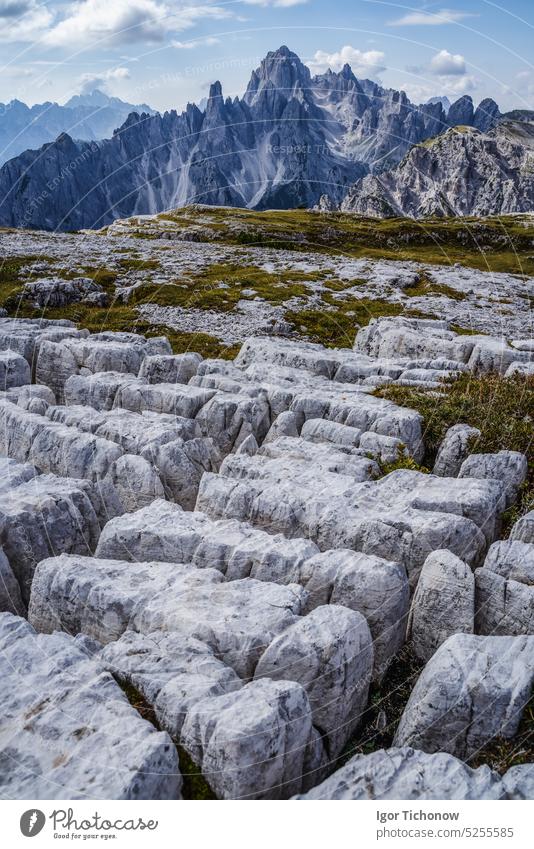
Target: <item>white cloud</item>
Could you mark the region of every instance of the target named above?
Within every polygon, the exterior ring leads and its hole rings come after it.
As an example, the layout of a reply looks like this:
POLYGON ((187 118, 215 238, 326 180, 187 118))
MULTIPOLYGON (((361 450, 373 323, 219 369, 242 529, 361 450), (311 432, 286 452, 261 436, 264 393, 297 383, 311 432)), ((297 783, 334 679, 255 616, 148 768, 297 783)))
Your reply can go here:
POLYGON ((340 71, 347 62, 351 67, 355 75, 361 77, 379 73, 385 69, 384 61, 386 56, 383 52, 374 50, 364 52, 345 44, 339 51, 331 53, 320 50, 316 51, 312 60, 307 63, 313 73, 319 74, 324 72, 329 68, 335 71, 340 71))
POLYGON ((170 4, 156 0, 79 0, 67 7, 66 16, 54 25, 45 35, 44 41, 50 45, 63 46, 97 44, 103 41, 107 44, 127 43, 136 41, 161 42, 169 32, 177 32, 189 28, 201 19, 229 17, 231 13, 222 8, 207 2, 195 5, 184 0, 170 4))
POLYGON ((184 50, 194 49, 201 46, 213 46, 220 43, 220 39, 213 37, 204 37, 206 38, 194 39, 186 41, 173 40, 171 43, 174 48, 179 49, 186 49, 184 50))
POLYGON ((46 6, 40 4, 35 0, 0 0, 0 42, 30 42, 38 40, 44 31, 49 27, 53 20, 53 16, 46 6))
POLYGON ((476 16, 472 13, 458 11, 447 9, 442 9, 436 12, 418 11, 410 12, 400 18, 388 22, 388 26, 434 26, 445 25, 459 22, 467 18, 476 16))
POLYGON ((88 73, 84 74, 80 77, 81 89, 81 94, 89 94, 96 89, 106 89, 109 82, 128 79, 130 78, 130 71, 126 68, 121 66, 113 68, 101 73, 88 73))
POLYGON ((452 54, 448 51, 444 49, 433 56, 430 63, 430 67, 433 73, 440 75, 448 76, 465 75, 466 71, 466 59, 460 54, 452 54))

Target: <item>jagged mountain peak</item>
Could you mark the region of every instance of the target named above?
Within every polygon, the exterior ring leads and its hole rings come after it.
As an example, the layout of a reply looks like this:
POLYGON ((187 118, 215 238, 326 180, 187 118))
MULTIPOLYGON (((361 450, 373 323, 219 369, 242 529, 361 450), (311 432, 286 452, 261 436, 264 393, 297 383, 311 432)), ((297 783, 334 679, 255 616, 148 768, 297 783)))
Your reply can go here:
MULTIPOLYGON (((315 205, 327 193, 333 204, 339 204, 354 183, 370 172, 385 173, 402 161, 413 146, 444 132, 449 127, 441 103, 415 106, 403 91, 384 88, 371 81, 357 79, 349 66, 312 77, 309 68, 286 45, 268 54, 253 72, 244 97, 224 97, 220 80, 212 83, 203 110, 192 104, 180 114, 173 110, 152 116, 137 110, 122 118, 114 135, 95 144, 79 141, 81 134, 71 132, 70 146, 60 140, 10 161, 0 171, 0 224, 72 229, 99 226, 117 217, 156 212, 194 202, 262 208, 282 208, 315 205), (50 185, 55 187, 46 210, 31 201, 50 185), (72 172, 64 166, 74 162, 72 172)), ((468 95, 452 105, 449 120, 455 124, 474 124, 484 131, 499 119, 498 105, 486 98, 474 113, 473 101, 468 95)), ((60 132, 78 124, 57 127, 53 140, 60 132)), ((436 166, 447 170, 446 160, 436 166)), ((109 110, 91 109, 95 115, 109 110)))
POLYGON ((253 71, 244 98, 249 105, 253 105, 261 96, 265 89, 276 89, 279 94, 287 100, 297 95, 298 90, 308 90, 311 83, 311 74, 308 67, 301 61, 298 55, 285 46, 282 46, 275 51, 268 53, 257 69, 253 71))
POLYGON ((418 217, 429 215, 469 215, 484 216, 532 211, 534 204, 534 178, 529 164, 534 142, 534 126, 529 133, 524 124, 505 123, 496 126, 487 134, 472 126, 453 127, 443 134, 413 147, 398 166, 380 177, 366 176, 351 188, 341 206, 341 210, 379 217, 401 216, 418 217))

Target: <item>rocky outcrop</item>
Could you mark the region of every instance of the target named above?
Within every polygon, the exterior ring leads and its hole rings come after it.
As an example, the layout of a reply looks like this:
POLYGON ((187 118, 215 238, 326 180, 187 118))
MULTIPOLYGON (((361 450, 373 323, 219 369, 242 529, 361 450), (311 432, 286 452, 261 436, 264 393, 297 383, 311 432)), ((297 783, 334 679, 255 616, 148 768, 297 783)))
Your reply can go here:
MULTIPOLYGON (((48 384, 13 386, 0 397, 0 484, 0 607, 6 615, 28 613, 33 644, 83 646, 91 703, 76 679, 70 692, 59 680, 55 693, 79 720, 100 697, 101 681, 106 681, 106 712, 118 691, 108 672, 188 755, 219 798, 286 798, 319 785, 366 715, 371 682, 379 686, 404 647, 409 606, 408 637, 416 657, 427 661, 397 730, 398 746, 415 745, 420 751, 392 749, 387 763, 380 752, 353 761, 315 790, 319 798, 435 797, 440 781, 446 797, 525 798, 532 792, 532 767, 526 764, 500 779, 487 769, 471 770, 451 755, 468 758, 495 736, 514 737, 532 684, 532 556, 528 514, 514 529, 510 540, 497 542, 503 510, 514 501, 527 466, 521 453, 471 454, 470 433, 448 433, 441 450, 442 476, 400 468, 386 475, 379 464, 424 456, 420 415, 369 393, 369 379, 408 380, 439 386, 428 374, 461 373, 502 362, 510 351, 530 358, 531 350, 481 336, 461 341, 444 322, 388 319, 366 327, 354 351, 259 339, 249 341, 234 362, 153 352, 150 341, 127 333, 45 339, 39 334, 70 332, 68 327, 10 322, 6 337, 20 339, 24 369, 37 354, 50 385, 55 380, 49 348, 65 352, 64 406, 48 384), (139 367, 139 375, 116 369, 139 367)), ((162 783, 159 759, 151 777, 137 778, 149 747, 144 730, 133 755, 129 738, 116 744, 129 765, 121 780, 88 777, 95 792, 129 799, 134 795, 177 796, 180 782, 175 769, 162 783)), ((47 703, 35 707, 68 760, 52 767, 72 770, 80 794, 90 796, 69 752, 79 750, 63 718, 49 720, 47 703)), ((17 771, 16 780, 28 795, 45 794, 41 772, 17 771)), ((106 750, 99 737, 91 736, 89 755, 97 773, 106 750)), ((130 733, 126 713, 114 714, 122 732, 130 733)), ((17 745, 27 753, 29 724, 17 745)), ((385 722, 381 712, 375 722, 378 733, 385 722)), ((108 714, 97 708, 106 728, 108 714)), ((37 690, 41 679, 28 675, 37 690)))
POLYGON ((405 93, 356 78, 349 66, 313 77, 297 55, 284 46, 268 54, 252 74, 243 98, 225 98, 219 81, 211 86, 204 111, 191 104, 179 115, 173 110, 161 116, 133 111, 111 137, 99 142, 75 141, 86 136, 68 134, 68 127, 41 149, 28 150, 5 164, 0 172, 0 223, 54 229, 96 228, 132 214, 148 214, 191 203, 201 203, 265 209, 312 206, 321 201, 323 207, 340 203, 350 185, 370 171, 380 173, 398 164, 413 146, 444 132, 453 124, 471 124, 487 132, 499 118, 498 105, 487 99, 475 111, 468 95, 452 105, 447 116, 440 102, 414 105, 405 93), (47 191, 47 204, 37 202, 41 192, 47 191))
MULTIPOLYGON (((295 584, 283 587, 249 578, 225 584, 217 571, 167 563, 134 563, 63 556, 41 562, 34 580, 29 616, 35 627, 47 633, 59 627, 72 633, 84 633, 108 645, 103 655, 115 675, 136 684, 149 702, 155 702, 165 727, 179 739, 210 777, 215 763, 224 764, 237 738, 244 770, 239 781, 244 790, 240 795, 291 794, 299 784, 284 789, 279 780, 286 774, 288 754, 280 757, 265 737, 266 729, 259 726, 253 704, 267 698, 277 739, 294 735, 312 749, 314 769, 320 766, 325 752, 337 755, 359 721, 366 704, 373 663, 372 635, 362 614, 334 605, 318 608, 303 616, 307 593, 295 584), (207 681, 201 655, 213 655, 236 674, 224 676, 224 696, 213 691, 222 672, 212 657, 205 657, 211 671, 207 681), (212 719, 228 708, 234 718, 229 726, 224 722, 214 737, 212 719), (182 660, 178 663, 166 634, 178 635, 182 660), (295 711, 288 711, 287 686, 293 680, 299 687, 289 687, 297 701, 295 711), (175 703, 168 701, 173 689, 189 694, 175 703), (264 769, 257 767, 258 754, 268 755, 264 769), (326 692, 336 695, 330 710, 325 704, 326 692), (257 683, 241 689, 243 683, 253 677, 257 683), (156 644, 148 657, 144 645, 156 644), (270 782, 265 784, 265 770, 269 770, 270 782), (186 685, 188 676, 194 676, 191 686, 186 685), (278 689, 273 679, 283 678, 278 689), (311 675, 310 657, 315 658, 311 675), (199 644, 196 654, 190 647, 199 644), (257 766, 249 772, 247 764, 257 766)), ((226 766, 216 788, 237 787, 232 765, 226 766)), ((293 766, 302 789, 304 761, 296 759, 293 766)))
POLYGON ((521 766, 510 769, 502 778, 485 765, 473 770, 461 761, 445 753, 430 754, 407 747, 376 751, 368 755, 357 755, 327 779, 304 795, 295 798, 303 800, 445 800, 517 799, 530 798, 531 782, 531 766, 521 766))
POLYGON ((477 632, 483 634, 534 634, 534 543, 529 543, 514 539, 494 543, 490 548, 482 568, 475 570, 476 590, 476 616, 477 632))
POLYGON ((23 288, 22 297, 28 299, 37 307, 59 307, 78 302, 105 306, 107 302, 107 297, 102 287, 97 284, 90 278, 83 278, 66 279, 58 278, 44 278, 26 283, 23 288))
POLYGON ((477 429, 464 424, 457 424, 448 429, 442 442, 439 448, 433 470, 434 474, 446 477, 457 477, 463 462, 472 451, 477 441, 481 437, 481 432, 477 429))
POLYGON ((90 640, 61 633, 46 635, 37 633, 26 620, 4 613, 0 617, 0 667, 3 683, 0 701, 3 731, 0 747, 3 762, 10 766, 0 772, 0 789, 5 798, 60 799, 122 799, 126 800, 179 799, 182 782, 176 749, 167 733, 158 732, 131 707, 124 693, 99 661, 97 646, 90 640))
POLYGON ((413 598, 408 624, 408 636, 412 641, 414 652, 418 658, 426 662, 431 658, 437 648, 451 636, 457 633, 472 633, 474 629, 475 601, 475 581, 471 569, 457 557, 446 551, 436 551, 429 555, 423 566, 413 598))
POLYGON ((534 636, 477 636, 458 634, 449 638, 434 654, 416 683, 403 714, 395 736, 394 746, 408 745, 429 752, 444 751, 464 759, 477 752, 495 738, 511 739, 517 731, 523 711, 529 700, 534 680, 534 636))
MULTIPOLYGON (((390 171, 380 175, 368 175, 352 186, 341 205, 342 211, 382 218, 401 216, 415 217, 434 216, 483 216, 525 212, 530 212, 534 204, 534 181, 529 164, 534 141, 534 128, 532 124, 503 123, 486 133, 469 126, 455 126, 443 135, 413 147, 399 165, 390 171)), ((470 108, 461 110, 462 124, 471 123, 472 102, 470 108)), ((479 115, 479 122, 484 125, 483 115, 479 115)))

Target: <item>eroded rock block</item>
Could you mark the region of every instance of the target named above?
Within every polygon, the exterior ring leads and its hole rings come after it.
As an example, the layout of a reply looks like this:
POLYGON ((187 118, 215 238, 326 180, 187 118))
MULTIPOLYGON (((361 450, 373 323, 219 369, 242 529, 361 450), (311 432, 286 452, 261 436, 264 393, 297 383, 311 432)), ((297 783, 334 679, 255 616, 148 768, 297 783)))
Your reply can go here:
POLYGON ((5 391, 15 387, 30 383, 31 378, 30 367, 26 359, 16 352, 9 350, 0 350, 0 391, 5 391))
POLYGON ((491 479, 500 481, 507 501, 507 506, 513 504, 516 499, 518 490, 525 480, 528 469, 527 459, 524 454, 514 451, 500 451, 494 454, 474 454, 470 456, 462 463, 459 473, 459 478, 491 479))
POLYGON ((513 527, 510 536, 511 540, 534 544, 534 509, 521 517, 513 527))
POLYGON ((255 678, 298 680, 307 692, 312 711, 313 723, 324 737, 324 743, 331 758, 337 756, 357 726, 366 707, 373 666, 372 638, 366 620, 361 614, 338 605, 333 604, 318 607, 273 640, 261 657, 255 671, 255 678))
POLYGON ((475 570, 476 592, 476 631, 482 634, 500 634, 505 635, 534 634, 534 545, 516 540, 497 541, 490 547, 482 568, 475 570))
POLYGON ((263 445, 274 441, 283 436, 290 437, 298 437, 297 418, 291 411, 286 411, 279 414, 268 431, 263 441, 263 445))
POLYGON ((443 477, 454 477, 458 476, 462 464, 471 452, 474 446, 481 435, 480 431, 476 428, 471 427, 465 424, 457 424, 447 430, 438 452, 434 466, 433 473, 443 477))
POLYGON ((231 668, 223 664, 206 644, 194 638, 183 639, 182 635, 158 631, 146 635, 127 630, 119 640, 107 644, 99 657, 100 662, 119 680, 133 685, 153 708, 160 726, 171 734, 174 740, 179 741, 184 720, 190 708, 199 702, 240 689, 244 684, 231 668))
POLYGON ((219 570, 227 580, 236 580, 248 577, 281 584, 298 583, 307 590, 307 598, 304 613, 328 602, 361 612, 367 620, 372 634, 375 659, 374 676, 379 681, 404 641, 409 599, 408 581, 404 567, 377 557, 340 550, 320 554, 316 545, 305 539, 288 539, 279 534, 273 535, 234 520, 212 520, 201 512, 185 512, 171 502, 158 501, 135 513, 129 513, 108 522, 100 537, 96 552, 97 557, 135 561, 189 562, 198 568, 214 568, 219 570))
POLYGON ((257 457, 232 457, 225 459, 219 476, 207 474, 202 478, 196 508, 215 518, 235 518, 253 523, 273 533, 280 532, 291 538, 300 537, 310 538, 322 549, 345 548, 375 555, 405 565, 413 587, 425 559, 433 550, 447 548, 470 564, 479 564, 487 540, 493 541, 504 504, 500 485, 496 481, 448 479, 444 486, 444 479, 406 470, 398 470, 377 481, 357 483, 349 475, 322 472, 318 475, 311 464, 296 465, 270 460, 270 467, 257 457))
POLYGON ((438 647, 455 633, 472 633, 474 629, 475 601, 475 581, 472 569, 449 551, 439 550, 429 555, 424 563, 412 601, 408 627, 408 637, 411 637, 415 654, 423 661, 428 661, 438 647))
POLYGON ((358 447, 360 441, 361 431, 356 428, 351 427, 327 420, 321 419, 309 419, 302 425, 301 437, 307 441, 321 443, 330 443, 350 448, 354 448, 358 447))
POLYGON ((395 746, 409 745, 427 752, 444 751, 464 759, 481 749, 496 737, 513 738, 518 728, 523 711, 530 698, 534 677, 534 637, 522 636, 480 636, 456 634, 442 644, 427 664, 415 686, 402 716, 394 741, 395 746))
POLYGON ((145 357, 139 372, 139 378, 148 383, 188 383, 191 378, 195 376, 202 359, 201 355, 193 352, 188 352, 183 354, 173 355, 154 355, 145 357))
POLYGON ((66 634, 40 635, 23 619, 5 613, 0 615, 0 667, 3 684, 0 699, 3 730, 1 745, 0 789, 4 797, 42 799, 179 799, 182 783, 176 750, 168 734, 157 731, 132 708, 121 689, 94 656, 98 647, 84 637, 73 638, 66 634))
POLYGON ((182 729, 183 745, 219 797, 230 799, 254 798, 281 799, 290 797, 302 787, 302 776, 312 767, 317 768, 317 748, 320 744, 312 723, 312 713, 304 687, 292 681, 254 680, 238 691, 200 702, 189 711, 182 729))
POLYGON ((100 531, 100 527, 93 503, 93 492, 89 482, 56 477, 52 475, 40 475, 20 484, 0 496, 0 532, 3 550, 8 559, 12 571, 18 583, 23 602, 28 603, 35 568, 41 560, 60 553, 89 554, 94 550, 100 531))
POLYGON ((469 800, 515 798, 508 795, 499 775, 485 765, 473 770, 461 761, 445 753, 428 754, 409 747, 399 747, 386 750, 380 750, 367 755, 358 755, 320 784, 297 799, 304 800, 442 800, 469 800))

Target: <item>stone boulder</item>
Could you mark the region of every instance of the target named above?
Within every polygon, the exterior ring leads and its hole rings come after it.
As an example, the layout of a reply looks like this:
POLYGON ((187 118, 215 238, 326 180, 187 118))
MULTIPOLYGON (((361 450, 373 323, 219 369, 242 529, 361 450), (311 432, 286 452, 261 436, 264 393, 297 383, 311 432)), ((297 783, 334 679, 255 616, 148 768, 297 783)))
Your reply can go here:
POLYGON ((534 634, 534 545, 516 540, 497 541, 490 547, 483 566, 475 571, 476 591, 476 631, 481 634, 500 634, 505 635, 534 634))
POLYGON ((179 799, 182 782, 176 749, 167 733, 157 731, 131 707, 124 693, 98 661, 97 646, 86 638, 57 633, 49 635, 39 634, 23 619, 5 613, 0 615, 0 670, 3 684, 0 699, 3 728, 1 743, 0 789, 3 797, 23 799, 85 799, 140 800, 179 799))
POLYGON ((372 638, 365 618, 360 614, 338 605, 327 605, 317 608, 273 640, 260 658, 255 671, 255 678, 298 680, 307 692, 312 710, 313 722, 323 736, 330 758, 339 755, 347 739, 355 730, 366 707, 373 666, 372 638))
POLYGON ((519 797, 509 795, 499 775, 484 765, 474 770, 461 761, 444 752, 430 754, 407 747, 395 747, 385 750, 379 750, 367 755, 357 755, 323 782, 306 793, 295 798, 302 800, 491 800, 519 797))
POLYGON ((508 507, 515 502, 519 488, 526 479, 528 468, 527 459, 524 454, 514 451, 500 451, 494 454, 472 454, 462 463, 458 476, 460 478, 493 479, 501 482, 508 507))
POLYGON ((15 387, 30 383, 31 376, 29 364, 23 356, 11 350, 2 350, 0 353, 0 391, 5 391, 15 387))
POLYGON ((73 303, 89 301, 99 306, 105 306, 107 302, 107 297, 102 287, 94 282, 92 278, 80 277, 69 279, 64 279, 57 277, 43 278, 26 283, 23 288, 22 297, 32 301, 34 305, 40 308, 49 307, 61 307, 73 303))
POLYGON ((439 646, 455 633, 473 633, 475 608, 475 581, 472 570, 461 560, 450 552, 445 550, 438 550, 428 556, 423 566, 413 598, 408 624, 408 638, 412 640, 414 652, 420 660, 428 661, 439 646))
POLYGON ((445 751, 465 760, 496 738, 512 739, 517 731, 524 709, 530 698, 534 679, 534 636, 479 636, 458 634, 451 637, 435 652, 418 679, 400 721, 394 740, 394 746, 410 746, 429 752, 445 751))
POLYGON ((153 355, 145 357, 139 371, 139 378, 147 383, 188 383, 191 378, 195 376, 202 359, 201 355, 193 352, 188 352, 183 354, 173 355, 153 355))
POLYGON ((227 799, 286 799, 303 788, 303 775, 312 773, 319 768, 323 759, 320 740, 313 727, 311 708, 304 688, 293 681, 253 680, 240 690, 210 699, 193 706, 188 713, 182 729, 182 744, 218 796, 227 799))
POLYGON ((481 436, 481 432, 477 429, 465 424, 457 424, 448 429, 438 451, 437 457, 434 465, 433 474, 445 477, 454 477, 458 476, 462 464, 470 454, 477 441, 481 436))
POLYGON ((514 525, 511 531, 510 538, 513 541, 519 541, 534 544, 534 510, 531 511, 522 516, 514 525))

